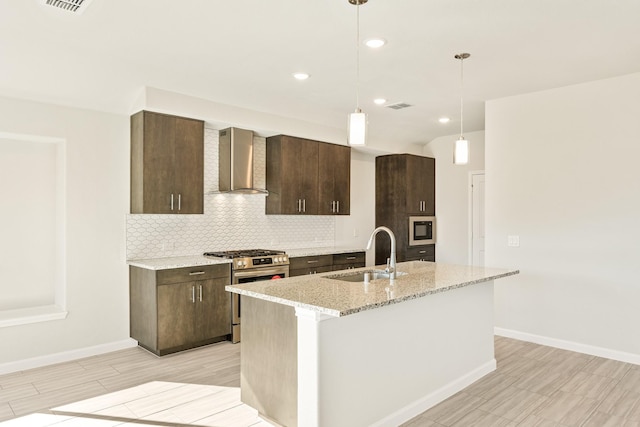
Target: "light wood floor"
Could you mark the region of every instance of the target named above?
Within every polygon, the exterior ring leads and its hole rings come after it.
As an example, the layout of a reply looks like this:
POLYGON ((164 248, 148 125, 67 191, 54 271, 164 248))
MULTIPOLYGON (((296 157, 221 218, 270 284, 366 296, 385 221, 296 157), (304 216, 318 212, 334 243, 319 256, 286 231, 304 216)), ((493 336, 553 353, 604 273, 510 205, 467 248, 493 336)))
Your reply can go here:
MULTIPOLYGON (((139 348, 129 349, 71 362, 0 376, 0 422, 0 427, 79 426, 244 426, 265 427, 271 425, 259 419, 254 411, 241 404, 239 397, 240 345, 220 343, 199 349, 159 358, 139 348)), ((496 355, 498 369, 454 396, 403 425, 407 427, 434 426, 498 426, 549 427, 576 426, 599 427, 640 427, 640 366, 590 356, 500 337, 496 337, 496 355)))

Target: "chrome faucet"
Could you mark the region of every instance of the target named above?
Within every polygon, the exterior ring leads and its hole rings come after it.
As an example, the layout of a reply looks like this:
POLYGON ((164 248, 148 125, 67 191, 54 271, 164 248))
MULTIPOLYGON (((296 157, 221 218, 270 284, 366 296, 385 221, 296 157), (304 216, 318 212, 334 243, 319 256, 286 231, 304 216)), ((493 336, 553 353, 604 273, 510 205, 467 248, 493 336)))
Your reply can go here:
POLYGON ((391 243, 391 248, 390 255, 388 259, 388 265, 386 270, 389 274, 389 278, 394 281, 396 277, 396 241, 395 236, 391 229, 384 226, 380 226, 375 229, 372 233, 369 239, 366 250, 368 250, 371 248, 374 238, 378 232, 383 231, 389 234, 390 239, 391 243))

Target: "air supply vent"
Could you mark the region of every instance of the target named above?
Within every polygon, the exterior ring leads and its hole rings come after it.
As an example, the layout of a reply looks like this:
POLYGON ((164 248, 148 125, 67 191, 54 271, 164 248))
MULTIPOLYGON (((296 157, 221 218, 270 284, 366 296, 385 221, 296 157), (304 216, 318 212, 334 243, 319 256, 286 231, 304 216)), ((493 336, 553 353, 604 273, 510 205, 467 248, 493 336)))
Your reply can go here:
POLYGON ((397 103, 388 105, 385 107, 390 108, 396 110, 398 110, 406 108, 413 106, 412 105, 405 103, 404 103, 400 102, 402 103, 397 103))
POLYGON ((49 6, 64 10, 78 14, 82 13, 88 6, 92 0, 41 0, 43 5, 49 6))

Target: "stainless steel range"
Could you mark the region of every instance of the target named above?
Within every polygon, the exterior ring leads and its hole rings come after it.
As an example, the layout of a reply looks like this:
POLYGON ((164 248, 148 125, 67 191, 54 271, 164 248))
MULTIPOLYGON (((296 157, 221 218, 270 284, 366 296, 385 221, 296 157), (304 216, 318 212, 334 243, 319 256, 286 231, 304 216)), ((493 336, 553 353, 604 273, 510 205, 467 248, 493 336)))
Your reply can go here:
MULTIPOLYGON (((210 252, 205 252, 204 256, 232 259, 232 284, 238 284, 251 282, 284 278, 289 276, 289 258, 284 251, 256 249, 254 250, 241 250, 210 252)), ((241 330, 240 326, 241 322, 241 298, 239 294, 232 293, 232 342, 236 343, 240 341, 241 330)))

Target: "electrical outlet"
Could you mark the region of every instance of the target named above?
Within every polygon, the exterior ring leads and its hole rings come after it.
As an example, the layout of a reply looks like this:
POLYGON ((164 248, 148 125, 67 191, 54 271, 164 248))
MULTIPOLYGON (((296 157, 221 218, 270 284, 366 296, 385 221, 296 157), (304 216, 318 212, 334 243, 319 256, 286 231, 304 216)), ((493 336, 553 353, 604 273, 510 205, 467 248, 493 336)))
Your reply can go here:
POLYGON ((511 247, 518 247, 520 246, 519 237, 520 236, 514 235, 509 235, 508 238, 508 246, 511 247))

